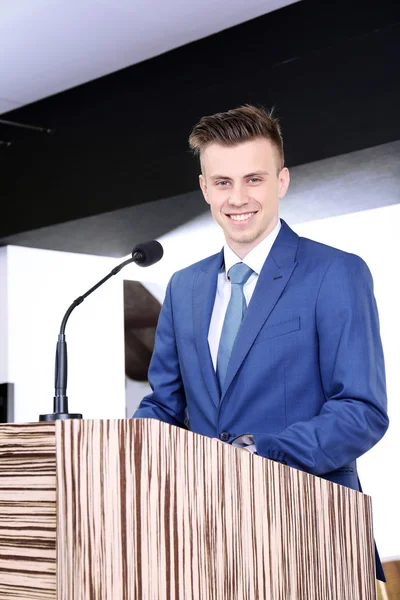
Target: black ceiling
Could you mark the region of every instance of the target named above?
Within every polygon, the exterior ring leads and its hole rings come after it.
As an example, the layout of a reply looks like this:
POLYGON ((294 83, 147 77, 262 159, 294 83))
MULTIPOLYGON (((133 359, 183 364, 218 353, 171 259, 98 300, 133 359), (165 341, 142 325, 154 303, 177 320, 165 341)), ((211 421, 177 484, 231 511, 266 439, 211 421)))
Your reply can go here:
POLYGON ((4 237, 2 241, 3 245, 18 245, 36 248, 99 255, 111 257, 124 257, 131 253, 134 246, 140 242, 158 238, 196 217, 208 211, 208 206, 202 198, 201 192, 197 191, 156 201, 144 203, 96 215, 73 220, 28 231, 4 237))
MULTIPOLYGON (((0 125, 0 139, 13 141, 9 148, 0 147, 1 195, 0 243, 24 243, 24 232, 67 222, 188 193, 197 188, 198 166, 187 150, 187 138, 191 127, 200 116, 247 103, 275 106, 282 123, 288 165, 292 166, 400 139, 400 120, 397 113, 400 102, 400 3, 396 1, 336 1, 304 0, 280 10, 105 77, 1 116, 14 121, 53 128, 51 135, 0 125)), ((91 229, 85 237, 102 235, 100 220, 97 229, 89 218, 91 229)), ((71 236, 65 235, 65 250, 78 251, 71 236)), ((173 222, 188 216, 182 212, 173 222)))

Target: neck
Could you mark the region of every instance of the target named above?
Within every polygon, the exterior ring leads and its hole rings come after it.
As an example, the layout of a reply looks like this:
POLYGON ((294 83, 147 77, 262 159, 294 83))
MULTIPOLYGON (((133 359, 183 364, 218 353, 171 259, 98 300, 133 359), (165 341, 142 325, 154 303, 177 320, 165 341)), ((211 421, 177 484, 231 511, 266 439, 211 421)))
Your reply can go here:
POLYGON ((245 242, 241 243, 225 237, 226 242, 233 252, 242 260, 260 243, 269 236, 276 226, 278 222, 279 218, 277 216, 267 229, 258 237, 254 240, 250 242, 245 242))

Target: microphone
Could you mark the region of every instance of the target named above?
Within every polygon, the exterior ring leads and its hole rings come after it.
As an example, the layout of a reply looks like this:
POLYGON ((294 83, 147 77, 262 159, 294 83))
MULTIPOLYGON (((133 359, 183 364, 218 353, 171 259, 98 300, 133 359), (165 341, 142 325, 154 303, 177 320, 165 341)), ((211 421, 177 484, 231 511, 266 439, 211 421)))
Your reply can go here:
POLYGON ((56 348, 55 371, 55 392, 53 404, 53 413, 40 415, 38 421, 51 421, 73 419, 82 419, 82 414, 68 412, 67 381, 67 346, 65 336, 65 330, 68 319, 73 310, 87 297, 110 278, 118 273, 125 266, 133 262, 143 267, 148 267, 158 262, 163 257, 163 247, 158 241, 154 240, 140 243, 132 249, 132 257, 112 269, 111 272, 102 279, 84 294, 75 299, 64 315, 61 325, 56 348))
POLYGON ((158 262, 162 258, 163 254, 163 247, 158 241, 155 240, 146 242, 136 245, 132 252, 132 257, 135 262, 140 266, 145 267, 150 266, 158 262))

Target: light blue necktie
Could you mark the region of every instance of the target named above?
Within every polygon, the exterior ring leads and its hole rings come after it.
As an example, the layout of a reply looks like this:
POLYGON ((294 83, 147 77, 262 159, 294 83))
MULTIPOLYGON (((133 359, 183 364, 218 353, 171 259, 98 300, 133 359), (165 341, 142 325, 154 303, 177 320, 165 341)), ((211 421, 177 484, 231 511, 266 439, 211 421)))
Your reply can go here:
POLYGON ((229 269, 228 274, 231 284, 231 297, 226 312, 224 321, 218 350, 217 361, 217 376, 222 390, 234 342, 247 307, 245 297, 243 291, 243 287, 253 272, 251 268, 241 262, 234 265, 229 269))

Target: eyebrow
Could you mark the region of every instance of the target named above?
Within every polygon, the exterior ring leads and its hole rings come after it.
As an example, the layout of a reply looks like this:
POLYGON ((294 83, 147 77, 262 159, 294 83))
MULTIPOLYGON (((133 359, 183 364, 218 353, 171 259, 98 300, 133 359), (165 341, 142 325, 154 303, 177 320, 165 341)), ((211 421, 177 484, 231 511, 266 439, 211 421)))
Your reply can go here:
MULTIPOLYGON (((245 179, 257 176, 268 175, 270 174, 266 171, 259 170, 245 175, 242 177, 245 179)), ((210 179, 214 180, 221 179, 225 180, 230 179, 231 179, 231 177, 217 174, 210 176, 210 179)))

